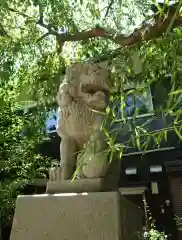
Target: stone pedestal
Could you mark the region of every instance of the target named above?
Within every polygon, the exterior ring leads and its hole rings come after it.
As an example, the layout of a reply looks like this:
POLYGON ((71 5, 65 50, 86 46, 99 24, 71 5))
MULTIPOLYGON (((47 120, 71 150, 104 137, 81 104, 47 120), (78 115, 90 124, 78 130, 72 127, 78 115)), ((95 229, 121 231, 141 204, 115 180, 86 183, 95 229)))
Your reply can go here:
POLYGON ((115 160, 114 160, 110 163, 107 175, 103 178, 86 179, 82 179, 66 180, 61 180, 61 168, 59 167, 51 168, 49 178, 50 180, 47 182, 46 193, 52 194, 57 193, 67 193, 74 192, 78 193, 85 192, 116 191, 117 192, 119 179, 120 177, 121 161, 117 159, 115 160))
POLYGON ((92 193, 85 193, 55 194, 51 195, 47 194, 43 195, 23 196, 19 196, 17 200, 10 240, 83 240, 121 240, 137 239, 136 234, 141 222, 141 212, 136 206, 129 202, 117 192, 96 192, 92 193))
POLYGON ((76 179, 72 181, 72 180, 57 181, 49 181, 47 182, 46 193, 52 194, 59 193, 74 193, 93 192, 99 192, 104 190, 104 179, 100 178, 97 178, 93 179, 76 179))

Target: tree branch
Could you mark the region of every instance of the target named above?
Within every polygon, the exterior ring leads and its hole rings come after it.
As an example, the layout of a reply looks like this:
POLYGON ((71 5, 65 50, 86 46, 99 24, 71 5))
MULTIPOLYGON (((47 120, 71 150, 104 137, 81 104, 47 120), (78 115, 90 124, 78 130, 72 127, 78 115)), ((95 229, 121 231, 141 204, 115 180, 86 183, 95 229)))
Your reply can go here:
POLYGON ((48 35, 60 36, 60 34, 54 30, 53 30, 51 26, 46 24, 41 20, 39 19, 37 22, 38 26, 39 25, 47 30, 48 30, 48 35))
POLYGON ((138 29, 135 29, 133 33, 132 34, 128 36, 122 35, 118 35, 114 37, 106 32, 108 31, 102 28, 96 28, 89 31, 80 32, 73 34, 59 34, 58 38, 61 42, 72 41, 76 41, 87 40, 91 38, 101 37, 112 40, 114 42, 122 46, 128 46, 136 44, 143 41, 147 41, 162 36, 167 30, 172 20, 174 21, 172 26, 170 30, 174 29, 174 28, 179 26, 182 25, 182 18, 179 14, 179 11, 176 11, 178 4, 175 4, 168 7, 168 13, 166 18, 163 17, 159 15, 155 16, 155 23, 142 26, 138 29))
POLYGON ((173 23, 171 27, 170 26, 170 30, 173 30, 174 28, 182 25, 182 18, 179 14, 179 8, 177 12, 178 4, 175 4, 168 7, 168 13, 166 18, 162 17, 158 15, 154 17, 155 23, 152 25, 150 24, 142 26, 138 29, 135 29, 133 33, 125 38, 123 35, 119 35, 112 39, 112 36, 107 37, 112 40, 116 43, 123 46, 127 46, 136 44, 143 41, 147 41, 162 36, 167 30, 171 22, 173 21, 173 23))
POLYGON ((37 24, 48 30, 49 31, 37 40, 38 42, 42 40, 44 38, 49 35, 59 36, 59 33, 57 32, 53 29, 52 28, 51 26, 44 23, 43 14, 43 10, 41 5, 39 2, 39 21, 38 19, 37 24))
POLYGON ((111 1, 108 6, 107 9, 104 19, 106 19, 107 15, 108 15, 111 8, 114 3, 115 0, 111 0, 111 1))
POLYGON ((26 14, 23 13, 15 9, 8 7, 7 6, 7 10, 11 11, 12 12, 17 13, 17 14, 22 16, 26 18, 30 18, 28 19, 32 18, 26 14))
POLYGON ((91 38, 100 37, 104 37, 105 35, 105 30, 102 28, 95 28, 93 29, 88 31, 84 31, 73 34, 66 34, 68 33, 59 34, 58 38, 61 42, 72 41, 76 41, 87 40, 91 38))
MULTIPOLYGON (((56 31, 49 25, 46 25, 43 21, 43 13, 41 8, 39 8, 40 13, 40 17, 36 24, 38 24, 48 30, 48 33, 44 34, 38 41, 42 40, 45 37, 49 35, 54 35, 60 45, 67 41, 78 41, 87 40, 91 38, 96 38, 100 37, 111 40, 117 44, 121 45, 122 46, 130 46, 138 43, 143 41, 147 41, 161 36, 169 29, 169 25, 171 30, 178 26, 182 25, 182 18, 179 14, 178 3, 172 5, 168 7, 167 11, 167 16, 166 18, 159 15, 155 16, 154 17, 155 23, 153 24, 144 25, 137 29, 135 29, 133 33, 128 36, 124 35, 118 35, 115 37, 107 32, 108 31, 103 28, 95 28, 91 30, 87 31, 78 32, 74 34, 62 33, 60 34, 56 31), (172 21, 174 23, 170 27, 172 21)), ((31 18, 25 14, 13 9, 9 8, 10 11, 17 13, 27 18, 31 18)))
POLYGON ((46 33, 36 40, 36 44, 37 43, 41 41, 46 37, 50 35, 50 33, 48 32, 46 33))

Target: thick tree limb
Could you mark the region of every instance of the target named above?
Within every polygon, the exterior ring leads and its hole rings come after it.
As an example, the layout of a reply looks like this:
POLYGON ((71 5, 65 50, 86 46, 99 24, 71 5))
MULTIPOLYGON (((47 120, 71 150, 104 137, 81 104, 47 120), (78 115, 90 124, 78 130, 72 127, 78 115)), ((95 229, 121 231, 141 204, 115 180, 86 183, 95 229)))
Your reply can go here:
POLYGON ((124 46, 133 45, 140 42, 145 41, 151 40, 152 39, 157 38, 163 35, 168 29, 168 28, 172 21, 173 21, 173 23, 170 29, 171 30, 175 29, 174 28, 182 25, 182 18, 179 14, 179 11, 176 11, 179 6, 178 4, 173 4, 175 5, 171 5, 168 9, 167 17, 165 18, 158 15, 155 18, 154 16, 155 24, 151 25, 150 24, 146 26, 146 25, 141 27, 141 28, 135 30, 131 35, 127 37, 123 37, 123 35, 119 35, 114 38, 113 41, 118 44, 124 46))
MULTIPOLYGON (((47 25, 43 22, 43 14, 40 10, 40 17, 38 22, 36 23, 48 30, 48 32, 42 36, 39 40, 39 41, 43 39, 45 37, 49 35, 54 35, 61 46, 64 42, 69 41, 78 41, 87 40, 91 38, 96 38, 100 37, 112 40, 114 42, 122 46, 130 46, 138 43, 143 41, 147 41, 161 36, 168 30, 172 20, 173 23, 169 30, 171 30, 178 26, 182 25, 182 18, 179 14, 179 11, 176 11, 179 5, 178 3, 168 7, 167 11, 167 15, 166 17, 158 15, 154 17, 155 23, 153 24, 144 25, 139 28, 134 30, 132 34, 128 36, 124 35, 118 35, 114 37, 110 34, 103 28, 95 28, 91 30, 88 31, 78 32, 72 34, 66 33, 62 33, 60 34, 54 30, 51 26, 47 25)), ((25 14, 20 12, 13 9, 9 8, 9 10, 25 17, 29 17, 25 14)))
POLYGON ((61 42, 72 41, 76 41, 87 40, 91 38, 100 37, 105 37, 105 30, 102 28, 97 28, 87 31, 80 32, 73 34, 66 34, 68 33, 59 34, 58 38, 61 42))
POLYGON ((122 35, 118 35, 114 37, 108 34, 106 30, 101 28, 96 28, 92 30, 88 31, 80 32, 73 34, 59 34, 58 38, 61 42, 70 41, 76 41, 87 40, 91 38, 101 37, 109 39, 122 46, 127 46, 136 44, 143 41, 147 41, 162 36, 167 30, 171 22, 172 21, 173 21, 173 25, 172 25, 170 30, 174 29, 174 28, 179 26, 182 25, 182 18, 176 10, 176 8, 180 5, 176 4, 175 5, 169 6, 168 10, 167 17, 165 18, 159 15, 158 14, 155 18, 154 16, 155 23, 142 26, 138 29, 135 29, 135 30, 131 35, 127 36, 122 35))
MULTIPOLYGON (((135 30, 132 34, 126 37, 122 36, 124 35, 119 35, 112 39, 112 37, 108 37, 116 43, 123 46, 127 46, 136 44, 140 42, 145 41, 151 40, 155 38, 157 38, 163 35, 163 33, 165 33, 170 23, 171 19, 172 18, 167 18, 167 19, 162 22, 163 23, 156 22, 156 24, 155 25, 147 26, 147 27, 135 30)), ((179 17, 179 18, 175 20, 173 25, 171 28, 172 31, 174 28, 182 25, 182 17, 179 17)))

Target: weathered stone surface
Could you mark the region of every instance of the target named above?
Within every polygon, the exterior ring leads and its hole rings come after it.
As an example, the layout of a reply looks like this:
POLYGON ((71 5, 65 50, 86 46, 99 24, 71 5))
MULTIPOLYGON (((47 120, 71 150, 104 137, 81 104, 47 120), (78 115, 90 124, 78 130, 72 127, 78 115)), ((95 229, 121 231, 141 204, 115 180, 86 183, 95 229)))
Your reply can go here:
POLYGON ((94 178, 96 179, 76 179, 73 181, 69 180, 57 181, 48 181, 47 184, 46 192, 50 194, 59 193, 73 193, 92 192, 96 192, 103 191, 104 188, 103 183, 103 179, 99 178, 94 178))
POLYGON ((141 222, 141 212, 117 192, 95 192, 97 193, 79 194, 66 194, 46 195, 24 196, 18 197, 16 207, 10 240, 61 240, 59 239, 68 240, 128 240, 137 239, 136 232, 140 222, 141 222))
MULTIPOLYGON (((107 105, 107 101, 106 99, 109 93, 110 74, 108 68, 102 64, 94 63, 76 63, 67 69, 65 78, 59 89, 57 99, 60 110, 60 119, 58 122, 57 132, 62 139, 61 142, 61 160, 60 165, 62 169, 60 176, 63 181, 71 178, 77 166, 79 170, 77 174, 78 178, 97 178, 105 176, 107 172, 109 163, 106 155, 99 154, 106 148, 105 136, 101 130, 100 131, 102 121, 104 118, 104 112, 107 105), (79 151, 83 152, 78 154, 79 151)), ((52 169, 51 176, 57 176, 57 173, 53 173, 57 169, 52 169)))
POLYGON ((81 195, 81 194, 69 196, 58 195, 56 196, 52 195, 44 196, 40 195, 35 197, 29 196, 19 197, 17 200, 16 208, 12 230, 11 236, 11 240, 58 240, 62 239, 67 240, 86 240, 119 240, 119 216, 118 193, 115 192, 111 193, 91 193, 87 195, 81 195))
POLYGON ((120 195, 119 202, 120 200, 120 220, 121 226, 120 224, 121 232, 121 239, 124 240, 137 240, 141 238, 138 238, 138 233, 140 232, 141 235, 142 225, 143 227, 145 223, 144 220, 145 220, 144 215, 142 211, 138 206, 127 200, 124 196, 120 195))

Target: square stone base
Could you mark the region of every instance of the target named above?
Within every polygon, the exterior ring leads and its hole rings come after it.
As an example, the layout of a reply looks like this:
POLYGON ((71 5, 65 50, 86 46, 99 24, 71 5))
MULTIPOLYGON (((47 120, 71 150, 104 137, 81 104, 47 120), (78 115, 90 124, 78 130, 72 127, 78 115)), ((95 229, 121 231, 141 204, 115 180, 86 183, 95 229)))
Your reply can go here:
POLYGON ((141 222, 141 212, 117 192, 96 192, 94 193, 86 193, 78 194, 74 193, 66 194, 57 194, 51 195, 47 194, 43 195, 19 196, 17 200, 10 240, 88 240, 123 240, 136 239, 136 232, 141 222))

